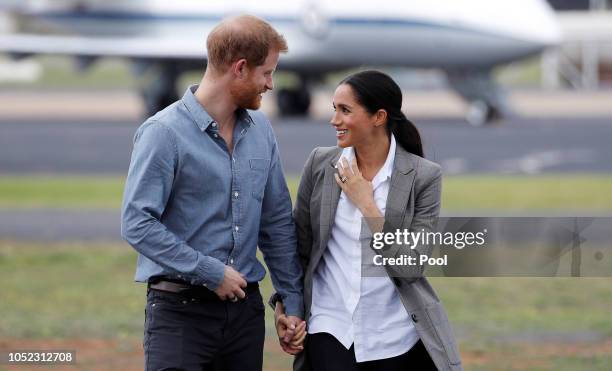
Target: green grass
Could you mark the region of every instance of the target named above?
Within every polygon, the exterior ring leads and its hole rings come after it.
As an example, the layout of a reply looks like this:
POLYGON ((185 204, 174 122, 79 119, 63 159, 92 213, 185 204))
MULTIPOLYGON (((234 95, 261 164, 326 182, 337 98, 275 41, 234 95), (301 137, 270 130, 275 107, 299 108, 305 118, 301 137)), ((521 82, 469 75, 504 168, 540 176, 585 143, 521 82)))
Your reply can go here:
MULTIPOLYGON (((66 337, 110 337, 136 335, 142 326, 146 286, 133 282, 137 254, 129 245, 122 243, 110 243, 72 242, 43 244, 9 241, 0 241, 0 280, 4 286, 0 308, 0 336, 15 338, 66 337)), ((270 280, 263 281, 262 290, 266 299, 272 292, 270 280)), ((268 317, 268 330, 273 331, 272 318, 268 317)))
POLYGON ((452 323, 462 328, 464 336, 470 339, 473 346, 480 346, 501 334, 510 335, 537 336, 538 333, 597 333, 612 338, 612 319, 609 314, 612 303, 612 278, 534 278, 516 277, 492 278, 488 277, 450 278, 430 277, 429 279, 449 311, 452 323))
MULTIPOLYGON (((4 286, 0 308, 0 335, 12 337, 48 337, 95 336, 102 337, 135 334, 142 326, 142 313, 144 302, 144 286, 133 282, 136 253, 126 244, 76 243, 39 244, 5 241, 0 243, 0 280, 4 286)), ((429 278, 449 310, 453 324, 463 327, 469 337, 487 338, 498 333, 514 333, 536 331, 559 332, 589 331, 612 336, 612 318, 608 315, 612 304, 612 278, 435 278, 429 278)), ((264 298, 271 292, 271 283, 266 279, 263 284, 264 298)))
POLYGON ((123 190, 124 178, 117 177, 49 176, 1 176, 0 181, 0 208, 106 208, 115 209, 120 207, 123 190))
MULTIPOLYGON (((442 207, 444 211, 501 210, 511 212, 549 210, 568 211, 608 212, 612 210, 612 175, 588 175, 506 176, 479 175, 475 176, 448 176, 444 178, 442 207)), ((124 181, 124 177, 94 177, 74 176, 70 177, 24 176, 1 176, 0 181, 0 208, 96 208, 115 209, 120 207, 124 181)), ((293 199, 295 199, 298 177, 289 175, 288 182, 293 199)))
POLYGON ((442 206, 444 210, 456 211, 486 209, 509 211, 540 210, 587 210, 591 212, 603 212, 612 210, 612 175, 575 175, 570 175, 512 176, 498 176, 486 175, 446 177, 443 183, 443 191, 442 206))
MULTIPOLYGON (((554 339, 547 337, 530 345, 523 336, 540 336, 582 334, 612 339, 612 319, 609 312, 612 307, 612 278, 583 279, 569 278, 431 278, 430 280, 447 308, 451 322, 462 340, 460 347, 471 369, 496 370, 528 369, 557 370, 589 369, 604 370, 612 357, 600 353, 578 352, 574 354, 551 354, 537 346, 555 346, 554 339), (472 360, 478 354, 496 354, 482 365, 472 360), (529 367, 519 367, 516 362, 521 362, 529 367), (522 355, 526 348, 531 353, 522 355)), ((0 305, 0 338, 27 339, 87 338, 137 340, 141 338, 144 315, 145 286, 133 282, 136 253, 125 244, 75 243, 38 244, 21 242, 0 241, 0 282, 4 283, 0 305)), ((266 365, 286 365, 289 360, 268 351, 266 365)), ((275 342, 271 310, 267 308, 267 337, 275 342)), ((272 292, 268 277, 262 284, 264 299, 272 292)))
MULTIPOLYGON (((610 316, 612 305, 612 278, 434 278, 429 279, 447 308, 451 322, 459 335, 462 354, 468 370, 607 370, 612 360, 612 320, 610 316), (601 342, 575 342, 581 350, 570 353, 562 339, 566 337, 605 339, 606 349, 597 348, 601 342)), ((120 243, 31 243, 0 240, 0 281, 3 285, 0 303, 0 339, 118 339, 124 343, 137 344, 142 335, 145 287, 133 282, 136 253, 127 245, 120 243)), ((500 212, 575 211, 585 213, 609 213, 612 209, 612 175, 581 175, 513 176, 448 176, 443 183, 443 210, 447 212, 495 211, 500 212)), ((115 209, 120 207, 124 177, 2 176, 0 180, 0 208, 88 208, 115 209)), ((265 354, 267 368, 288 369, 289 360, 268 347, 265 354)), ((271 309, 266 311, 268 340, 275 341, 271 309)), ((261 283, 264 299, 273 291, 268 278, 261 283)), ((294 199, 299 178, 287 177, 294 199)))

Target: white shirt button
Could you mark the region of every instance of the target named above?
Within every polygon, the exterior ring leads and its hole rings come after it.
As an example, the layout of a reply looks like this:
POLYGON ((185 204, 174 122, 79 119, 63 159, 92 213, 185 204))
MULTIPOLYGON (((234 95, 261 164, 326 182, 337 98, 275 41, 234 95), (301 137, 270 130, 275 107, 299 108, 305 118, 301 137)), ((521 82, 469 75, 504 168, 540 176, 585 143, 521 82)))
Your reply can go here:
POLYGON ((235 231, 239 231, 239 226, 235 226, 235 231))
POLYGON ((229 262, 231 263, 229 264, 233 264, 234 263, 234 259, 232 257, 229 262))
POLYGON ((211 126, 213 127, 217 127, 217 123, 216 122, 212 122, 211 126))
POLYGON ((218 138, 218 134, 215 133, 214 136, 216 138, 218 138))
POLYGON ((234 197, 237 198, 238 198, 239 194, 237 191, 235 192, 234 193, 234 197))

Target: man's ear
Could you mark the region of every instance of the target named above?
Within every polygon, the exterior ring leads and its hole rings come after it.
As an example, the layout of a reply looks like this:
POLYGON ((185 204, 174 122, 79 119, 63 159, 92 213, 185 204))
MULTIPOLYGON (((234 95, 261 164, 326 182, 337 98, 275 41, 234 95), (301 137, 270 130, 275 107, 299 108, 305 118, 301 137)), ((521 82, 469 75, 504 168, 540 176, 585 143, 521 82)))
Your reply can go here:
POLYGON ((383 109, 379 109, 375 114, 375 126, 378 127, 384 124, 387 120, 387 111, 383 109))
POLYGON ((243 78, 247 76, 248 72, 248 64, 246 59, 240 59, 238 60, 232 64, 232 72, 236 78, 243 78))

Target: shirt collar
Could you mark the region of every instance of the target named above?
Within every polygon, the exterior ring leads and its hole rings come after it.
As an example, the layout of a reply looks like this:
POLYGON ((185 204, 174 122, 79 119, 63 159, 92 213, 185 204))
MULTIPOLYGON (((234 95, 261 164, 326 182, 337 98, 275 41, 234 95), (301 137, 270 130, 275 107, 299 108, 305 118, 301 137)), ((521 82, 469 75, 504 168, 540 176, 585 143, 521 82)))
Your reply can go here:
MULTIPOLYGON (((395 158, 396 146, 396 141, 393 134, 391 134, 390 147, 385 162, 381 168, 372 180, 373 188, 378 187, 382 183, 391 177, 395 158)), ((350 163, 355 158, 354 149, 353 147, 344 148, 338 161, 341 161, 343 157, 350 163)))
MULTIPOLYGON (((194 94, 198 87, 198 84, 194 84, 187 88, 181 100, 191 115, 197 125, 201 131, 205 131, 215 121, 208 113, 196 98, 194 94)), ((237 123, 238 123, 244 126, 256 125, 254 121, 247 110, 241 108, 237 110, 237 123)))

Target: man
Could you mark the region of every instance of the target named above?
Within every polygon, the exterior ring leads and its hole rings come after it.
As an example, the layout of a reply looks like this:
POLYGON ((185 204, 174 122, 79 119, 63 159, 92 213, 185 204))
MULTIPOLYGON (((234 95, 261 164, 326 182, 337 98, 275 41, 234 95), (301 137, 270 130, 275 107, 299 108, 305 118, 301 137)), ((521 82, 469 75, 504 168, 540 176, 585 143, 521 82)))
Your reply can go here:
POLYGON ((286 41, 267 23, 253 16, 242 16, 221 22, 207 38, 208 66, 200 84, 189 88, 181 99, 147 120, 137 131, 122 206, 122 237, 139 252, 135 280, 148 283, 144 341, 146 370, 262 370, 264 331, 264 307, 257 283, 264 278, 265 270, 256 257, 256 246, 260 248, 271 274, 272 282, 279 293, 289 316, 286 324, 290 330, 303 327, 302 273, 296 251, 295 229, 291 215, 291 202, 282 171, 277 144, 268 120, 258 111, 263 93, 273 89, 272 77, 281 52, 287 52, 286 41))

